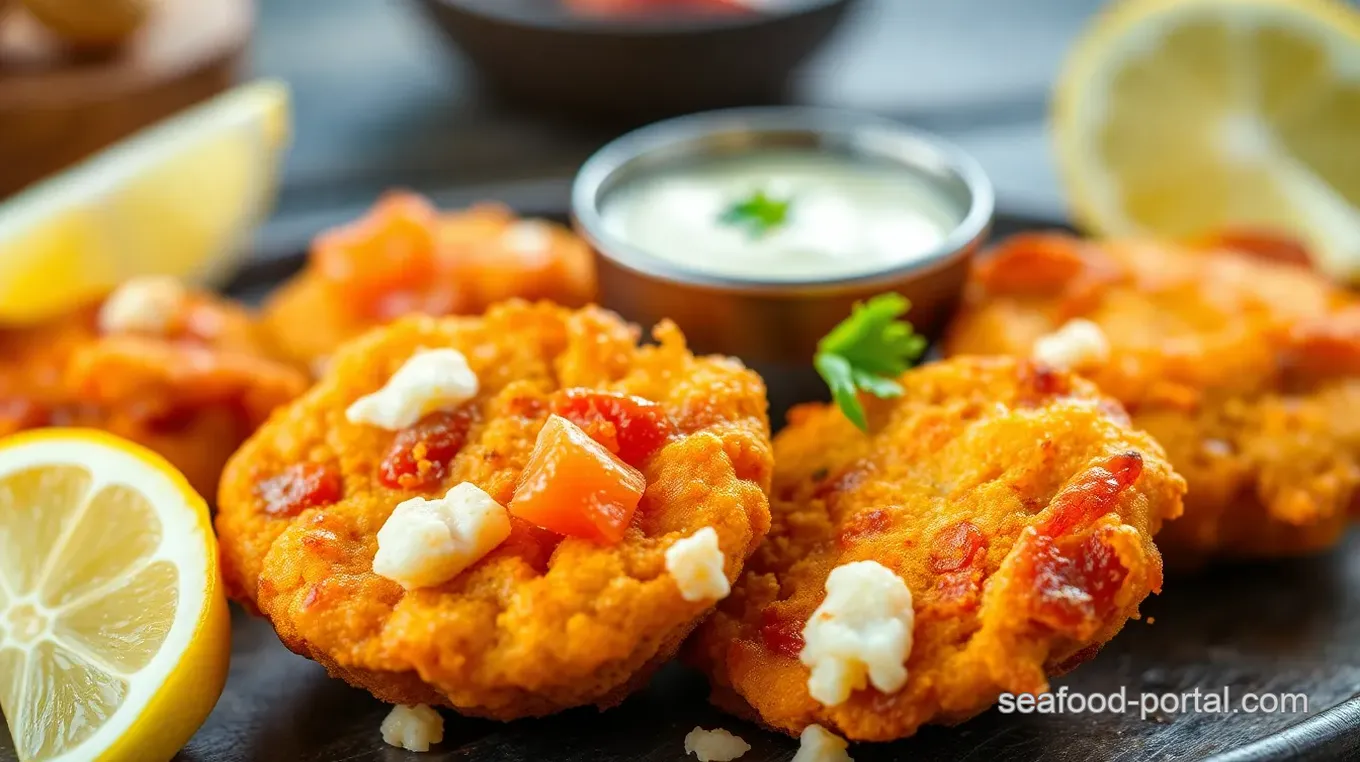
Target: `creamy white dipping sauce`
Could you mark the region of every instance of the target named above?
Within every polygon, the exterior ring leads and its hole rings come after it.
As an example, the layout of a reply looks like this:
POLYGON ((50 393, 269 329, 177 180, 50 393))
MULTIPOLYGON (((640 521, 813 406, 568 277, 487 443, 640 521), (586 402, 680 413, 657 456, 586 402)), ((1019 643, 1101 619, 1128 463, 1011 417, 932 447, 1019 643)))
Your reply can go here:
POLYGON ((827 153, 791 150, 758 152, 661 170, 627 182, 607 194, 600 206, 606 232, 652 255, 694 269, 721 276, 775 280, 849 277, 910 263, 931 253, 961 221, 962 211, 928 180, 904 168, 827 153), (732 210, 745 202, 745 212, 732 210), (752 223, 752 208, 760 220, 752 223))

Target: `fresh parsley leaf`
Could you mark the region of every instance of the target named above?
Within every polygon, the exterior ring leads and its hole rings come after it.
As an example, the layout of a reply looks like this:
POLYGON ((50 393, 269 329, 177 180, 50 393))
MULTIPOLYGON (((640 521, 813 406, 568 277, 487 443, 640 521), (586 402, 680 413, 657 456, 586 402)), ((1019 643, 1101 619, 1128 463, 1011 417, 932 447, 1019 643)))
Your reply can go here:
POLYGON ((819 343, 814 365, 831 390, 833 399, 849 420, 862 430, 868 430, 865 414, 858 397, 860 391, 882 398, 897 397, 904 391, 894 379, 908 369, 925 351, 926 339, 915 333, 910 323, 899 319, 910 308, 910 302, 899 294, 887 292, 855 305, 850 316, 835 327, 819 343))
POLYGON ((750 196, 734 203, 720 215, 719 220, 722 224, 745 228, 747 233, 753 238, 763 236, 786 222, 791 200, 787 199, 777 199, 767 195, 763 190, 757 190, 750 196))

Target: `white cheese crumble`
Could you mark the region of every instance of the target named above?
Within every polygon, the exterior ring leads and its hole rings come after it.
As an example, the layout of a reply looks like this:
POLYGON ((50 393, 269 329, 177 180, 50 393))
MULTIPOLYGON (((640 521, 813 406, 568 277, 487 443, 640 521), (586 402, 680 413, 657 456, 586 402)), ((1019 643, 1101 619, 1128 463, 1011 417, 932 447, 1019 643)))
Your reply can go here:
POLYGON ((805 644, 800 654, 801 662, 812 669, 808 684, 809 695, 824 705, 834 706, 844 702, 853 690, 864 689, 867 681, 884 694, 900 690, 907 680, 906 659, 911 650, 914 615, 911 593, 904 580, 876 561, 860 561, 839 566, 830 573, 825 584, 826 598, 812 614, 803 630, 805 644))
POLYGON ((426 705, 422 704, 417 706, 396 705, 381 724, 381 733, 385 743, 411 752, 427 752, 433 744, 437 744, 443 741, 443 719, 435 710, 426 705))
POLYGON ((800 747, 791 762, 854 762, 847 752, 848 742, 815 723, 805 728, 800 736, 800 747))
POLYGON ((186 304, 188 293, 184 286, 175 278, 167 276, 143 276, 128 280, 112 292, 102 305, 97 318, 98 327, 102 333, 139 333, 164 336, 170 330, 186 304))
POLYGON ((724 729, 706 730, 697 726, 684 738, 685 753, 695 755, 699 762, 730 762, 743 756, 752 747, 741 738, 724 729))
POLYGON ((478 380, 461 352, 451 349, 418 350, 403 364, 380 390, 356 400, 346 411, 346 419, 355 424, 367 424, 394 431, 413 425, 428 413, 442 409, 450 409, 474 397, 478 391, 478 380))
POLYGON ((520 220, 510 225, 501 235, 501 241, 505 247, 518 254, 525 255, 542 255, 549 251, 552 241, 552 231, 548 224, 537 220, 520 220))
POLYGON ((1068 321, 1056 331, 1038 339, 1033 347, 1032 358, 1046 365, 1058 369, 1078 370, 1100 366, 1110 359, 1111 350, 1107 337, 1098 325, 1089 320, 1077 318, 1068 321))
POLYGON ((724 573, 724 556, 719 547, 717 532, 711 527, 704 527, 688 537, 676 541, 665 552, 666 569, 676 581, 683 599, 690 602, 722 600, 730 593, 730 585, 724 573))
POLYGON ((437 499, 413 498, 398 504, 377 535, 378 548, 373 561, 374 573, 397 582, 408 590, 438 585, 452 578, 473 564, 503 542, 512 531, 507 509, 482 490, 467 481, 452 487, 445 496, 437 499))

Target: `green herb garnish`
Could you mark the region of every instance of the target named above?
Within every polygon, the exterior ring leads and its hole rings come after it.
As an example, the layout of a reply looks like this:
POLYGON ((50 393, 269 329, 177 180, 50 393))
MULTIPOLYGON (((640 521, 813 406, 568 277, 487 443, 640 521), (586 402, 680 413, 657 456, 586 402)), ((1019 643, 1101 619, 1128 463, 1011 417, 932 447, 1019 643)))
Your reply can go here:
POLYGON ((831 390, 833 399, 849 420, 862 430, 868 430, 864 411, 857 394, 862 391, 880 398, 901 396, 903 389, 894 379, 908 369, 925 351, 927 340, 916 333, 909 322, 898 319, 908 311, 911 303, 898 293, 885 293, 855 305, 850 316, 835 327, 819 342, 814 365, 831 390))
POLYGON ((746 229, 747 233, 753 238, 762 236, 785 223, 791 202, 789 199, 777 199, 767 195, 763 190, 757 190, 752 195, 733 204, 718 218, 721 223, 746 229))

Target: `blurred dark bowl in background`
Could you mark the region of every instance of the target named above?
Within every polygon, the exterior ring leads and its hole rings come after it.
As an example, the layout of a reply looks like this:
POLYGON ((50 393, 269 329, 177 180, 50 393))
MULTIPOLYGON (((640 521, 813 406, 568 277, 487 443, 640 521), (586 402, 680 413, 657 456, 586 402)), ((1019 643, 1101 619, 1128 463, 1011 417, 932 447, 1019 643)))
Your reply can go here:
POLYGON ((516 102, 575 115, 635 120, 728 106, 770 103, 782 100, 794 69, 826 40, 855 0, 792 0, 784 7, 741 13, 699 15, 695 13, 596 17, 569 12, 558 0, 419 0, 453 45, 477 67, 493 90, 516 102))

